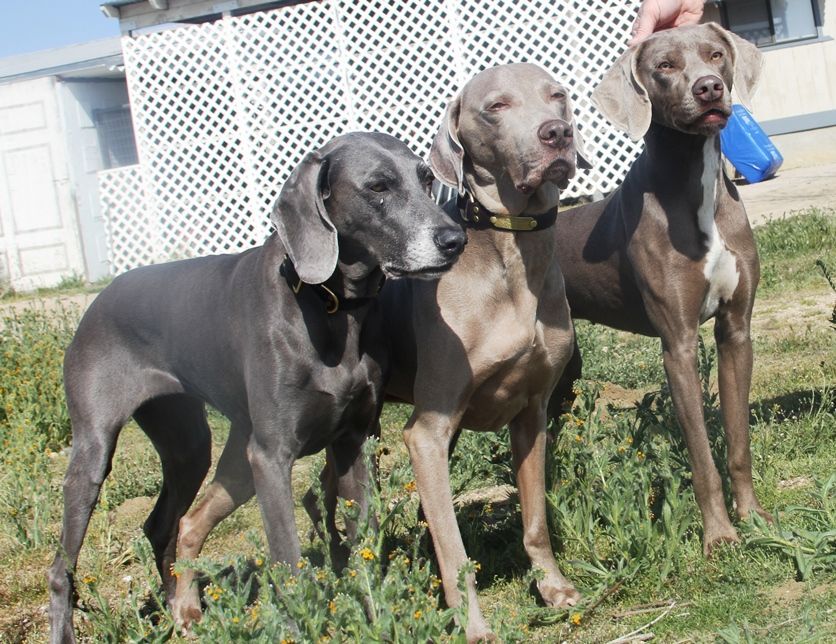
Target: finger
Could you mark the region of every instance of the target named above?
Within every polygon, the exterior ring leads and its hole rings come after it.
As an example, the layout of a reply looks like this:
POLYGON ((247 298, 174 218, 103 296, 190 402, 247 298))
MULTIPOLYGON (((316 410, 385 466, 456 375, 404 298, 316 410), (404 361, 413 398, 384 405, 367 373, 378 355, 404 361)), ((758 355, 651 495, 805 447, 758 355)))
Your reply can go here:
POLYGON ((652 34, 655 28, 657 21, 657 16, 650 11, 641 9, 634 23, 632 30, 632 37, 628 44, 630 46, 637 44, 652 34))

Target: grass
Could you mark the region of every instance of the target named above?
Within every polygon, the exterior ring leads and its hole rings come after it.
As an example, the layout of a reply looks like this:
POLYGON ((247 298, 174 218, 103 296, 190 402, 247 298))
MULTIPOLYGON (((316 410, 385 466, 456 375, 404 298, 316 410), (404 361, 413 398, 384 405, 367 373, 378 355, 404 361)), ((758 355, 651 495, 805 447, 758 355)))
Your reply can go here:
MULTIPOLYGON (((756 230, 764 277, 753 319, 755 369, 751 401, 752 447, 756 489, 763 504, 777 518, 774 526, 755 520, 737 525, 743 542, 703 558, 699 514, 693 498, 689 468, 665 386, 657 342, 587 324, 577 325, 586 368, 576 405, 551 432, 547 496, 555 548, 562 568, 585 595, 582 604, 559 612, 538 605, 521 542, 519 507, 515 494, 496 494, 498 485, 513 484, 507 434, 463 433, 451 464, 453 490, 460 495, 459 522, 478 579, 482 606, 502 641, 608 641, 631 632, 653 633, 658 641, 720 642, 833 641, 836 635, 836 335, 830 319, 836 297, 815 260, 831 271, 836 264, 836 216, 817 211, 770 223, 756 230)), ((461 641, 462 629, 442 602, 425 527, 418 521, 418 501, 400 432, 411 408, 387 404, 382 417, 383 438, 376 449, 382 482, 372 501, 383 530, 363 529, 354 547, 349 573, 336 577, 325 564, 328 544, 309 536, 311 525, 297 502, 322 467, 322 455, 302 459, 294 472, 298 524, 306 560, 294 576, 285 566, 267 566, 259 512, 253 501, 243 506, 211 535, 198 566, 204 580, 205 618, 194 634, 199 641, 461 641)), ((68 428, 60 377, 60 358, 80 311, 39 309, 8 314, 0 323, 0 601, 0 641, 41 642, 47 639, 45 572, 55 552, 60 520, 61 480, 67 461, 68 428)), ((110 475, 92 520, 78 568, 79 594, 76 627, 85 641, 179 641, 168 613, 162 609, 156 572, 140 526, 152 507, 160 478, 157 455, 141 431, 132 423, 123 431, 110 475)), ((721 468, 724 441, 717 411, 716 368, 710 323, 706 325, 700 359, 711 444, 721 468)), ((229 428, 223 418, 210 413, 216 461, 229 428)))
POLYGON ((98 293, 112 281, 112 276, 107 276, 92 282, 88 282, 81 276, 77 274, 64 277, 55 287, 39 288, 32 292, 20 292, 16 291, 4 283, 0 283, 0 303, 23 301, 51 297, 59 295, 64 296, 86 293, 98 293))

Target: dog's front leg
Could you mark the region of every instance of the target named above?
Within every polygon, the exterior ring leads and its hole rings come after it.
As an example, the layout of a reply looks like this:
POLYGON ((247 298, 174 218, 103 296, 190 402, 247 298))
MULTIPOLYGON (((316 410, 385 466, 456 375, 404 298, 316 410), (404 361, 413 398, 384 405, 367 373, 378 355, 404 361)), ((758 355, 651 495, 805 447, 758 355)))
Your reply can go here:
POLYGON ((554 558, 548 530, 545 497, 546 411, 543 404, 532 404, 518 415, 510 425, 511 444, 521 507, 524 532, 524 546, 533 567, 542 571, 545 575, 537 584, 538 591, 546 604, 553 607, 574 606, 581 597, 573 585, 562 575, 554 558))
MULTIPOLYGON (((460 605, 462 598, 458 588, 458 573, 468 560, 455 516, 449 476, 448 463, 449 446, 456 429, 451 418, 435 412, 420 413, 417 407, 404 431, 404 439, 408 449, 422 506, 430 530, 441 574, 445 598, 448 606, 454 607, 460 605)), ((468 622, 465 630, 468 643, 491 639, 493 635, 482 614, 477 599, 475 574, 469 572, 465 577, 468 622)))
POLYGON ((718 312, 714 331, 718 355, 718 380, 721 410, 727 443, 727 464, 738 516, 745 518, 755 511, 770 522, 773 518, 762 508, 755 495, 752 476, 752 462, 750 448, 748 400, 751 382, 753 358, 750 330, 750 316, 744 311, 735 311, 724 306, 718 312))
POLYGON ((370 520, 375 528, 375 517, 369 517, 370 486, 374 484, 363 451, 363 446, 367 436, 366 432, 351 432, 328 446, 326 465, 320 478, 326 477, 328 481, 325 493, 326 527, 330 535, 330 552, 334 569, 339 572, 347 565, 349 550, 341 541, 335 520, 336 497, 359 504, 358 519, 346 519, 346 536, 350 544, 356 542, 358 524, 370 520))
MULTIPOLYGON (((254 419, 252 435, 247 448, 247 455, 252 471, 254 484, 272 560, 293 565, 300 561, 301 551, 293 510, 292 467, 296 456, 290 448, 287 441, 282 439, 288 431, 275 419, 259 422, 254 419)), ((276 414, 277 418, 286 419, 284 414, 276 414)))
POLYGON ((710 555, 712 548, 721 542, 738 542, 737 533, 731 524, 725 506, 721 480, 712 456, 705 425, 702 395, 697 363, 697 329, 686 329, 683 324, 670 337, 666 334, 662 336, 663 361, 677 417, 685 439, 692 471, 695 496, 703 518, 704 534, 704 552, 706 556, 710 555))

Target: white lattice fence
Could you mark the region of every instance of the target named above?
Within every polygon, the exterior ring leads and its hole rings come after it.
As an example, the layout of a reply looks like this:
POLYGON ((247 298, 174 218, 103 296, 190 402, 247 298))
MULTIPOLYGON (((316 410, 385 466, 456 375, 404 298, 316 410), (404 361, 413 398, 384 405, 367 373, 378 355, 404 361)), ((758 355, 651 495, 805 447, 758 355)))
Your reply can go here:
MULTIPOLYGON (((591 89, 623 49, 638 2, 605 2, 601 0, 323 0, 292 5, 279 9, 122 40, 140 159, 139 173, 146 198, 137 220, 154 221, 155 236, 143 247, 125 243, 111 250, 115 272, 156 259, 233 251, 262 242, 266 233, 268 209, 283 181, 305 153, 337 135, 352 130, 380 130, 397 136, 425 156, 448 100, 468 77, 491 64, 528 61, 540 64, 570 86, 589 154, 597 161, 595 171, 579 173, 565 197, 613 190, 640 148, 612 128, 590 104, 591 89)), ((117 190, 103 197, 114 231, 118 221, 125 222, 131 205, 120 201, 116 180, 102 183, 117 190)))
POLYGON ((112 273, 117 274, 138 266, 152 263, 158 259, 155 254, 155 250, 158 246, 158 223, 148 207, 139 166, 134 165, 98 173, 101 209, 104 214, 108 244, 108 259, 112 273))

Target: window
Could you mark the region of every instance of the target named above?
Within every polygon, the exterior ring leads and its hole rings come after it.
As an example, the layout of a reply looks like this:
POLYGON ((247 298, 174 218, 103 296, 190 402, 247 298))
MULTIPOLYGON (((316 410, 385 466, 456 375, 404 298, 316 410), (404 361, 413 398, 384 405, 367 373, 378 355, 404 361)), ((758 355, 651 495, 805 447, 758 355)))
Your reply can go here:
POLYGON ((104 169, 116 168, 137 163, 137 153, 132 124, 130 109, 126 107, 95 110, 94 117, 104 169))
POLYGON ((765 46, 815 38, 819 37, 819 27, 821 23, 818 0, 723 0, 719 3, 723 18, 724 26, 742 37, 759 46, 765 46))

